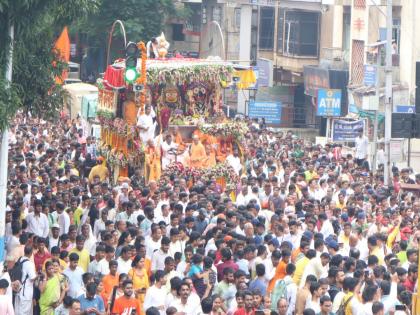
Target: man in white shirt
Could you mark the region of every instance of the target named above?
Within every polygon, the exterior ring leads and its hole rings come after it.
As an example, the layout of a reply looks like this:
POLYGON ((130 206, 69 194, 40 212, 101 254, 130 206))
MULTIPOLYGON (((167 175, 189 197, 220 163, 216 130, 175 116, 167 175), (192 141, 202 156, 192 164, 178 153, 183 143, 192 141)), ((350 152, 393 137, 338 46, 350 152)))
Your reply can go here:
POLYGON ((155 274, 155 284, 147 289, 143 305, 144 311, 153 306, 159 309, 160 315, 165 315, 166 313, 165 301, 167 293, 165 285, 166 283, 166 276, 164 270, 158 270, 155 274))
POLYGON ((79 255, 76 253, 71 253, 69 256, 69 261, 70 259, 69 266, 64 270, 63 274, 67 277, 69 285, 69 288, 68 295, 72 297, 72 298, 76 298, 81 295, 84 289, 84 284, 82 278, 82 276, 84 273, 83 269, 79 266, 78 267, 79 255))
POLYGON ((233 168, 237 175, 240 175, 240 171, 242 170, 242 166, 241 161, 239 157, 239 153, 237 149, 233 149, 233 154, 229 154, 226 159, 227 164, 231 166, 233 168))
POLYGON ((34 263, 31 259, 33 253, 33 249, 31 245, 26 245, 24 249, 24 256, 21 257, 20 260, 22 264, 22 271, 21 288, 19 292, 16 297, 15 306, 15 310, 16 314, 33 314, 33 288, 34 282, 37 276, 34 263))
POLYGON ((151 236, 146 237, 145 241, 146 251, 146 256, 147 258, 151 259, 154 252, 160 248, 161 244, 162 234, 160 227, 156 225, 152 227, 151 236))
POLYGON ((311 259, 307 265, 302 276, 300 283, 299 288, 303 288, 305 284, 307 276, 309 275, 313 275, 317 277, 317 279, 319 279, 328 275, 330 256, 328 253, 322 253, 320 257, 316 257, 311 259))
POLYGON ((43 213, 41 212, 42 210, 43 204, 41 200, 35 200, 34 203, 34 211, 28 214, 26 218, 27 224, 28 224, 27 231, 41 237, 46 238, 48 237, 49 231, 49 224, 47 216, 43 213))
POLYGON ((130 247, 126 246, 122 248, 121 252, 121 256, 117 259, 118 265, 118 267, 117 272, 120 274, 125 273, 123 274, 128 274, 128 273, 132 267, 132 261, 130 258, 131 252, 130 247))
POLYGON ((369 142, 367 137, 363 135, 363 130, 362 128, 358 130, 358 135, 355 139, 355 147, 356 152, 355 154, 356 162, 360 168, 361 168, 367 159, 368 155, 368 148, 369 142))
POLYGON ((56 212, 57 222, 59 226, 60 230, 59 236, 60 235, 67 234, 69 230, 70 224, 70 218, 68 214, 65 210, 65 206, 63 203, 59 202, 56 205, 56 212))
POLYGON ((169 251, 168 253, 170 243, 170 239, 166 236, 163 236, 161 240, 161 248, 158 250, 153 252, 151 264, 151 268, 152 272, 154 272, 158 270, 164 270, 165 266, 165 260, 169 255, 169 251))
POLYGON ((186 283, 182 283, 178 291, 179 298, 175 299, 171 304, 170 306, 175 307, 177 311, 185 314, 194 315, 202 314, 201 304, 199 303, 192 303, 192 299, 189 299, 191 292, 189 285, 186 283))
POLYGON ((166 169, 168 165, 175 161, 176 153, 178 146, 175 142, 172 142, 172 137, 169 133, 165 138, 165 141, 161 144, 162 154, 162 170, 166 169))
POLYGON ((147 143, 149 140, 153 140, 154 139, 155 127, 155 123, 153 122, 153 118, 151 114, 151 106, 146 104, 145 109, 145 113, 139 116, 137 122, 137 126, 139 127, 140 131, 140 137, 143 143, 147 143))

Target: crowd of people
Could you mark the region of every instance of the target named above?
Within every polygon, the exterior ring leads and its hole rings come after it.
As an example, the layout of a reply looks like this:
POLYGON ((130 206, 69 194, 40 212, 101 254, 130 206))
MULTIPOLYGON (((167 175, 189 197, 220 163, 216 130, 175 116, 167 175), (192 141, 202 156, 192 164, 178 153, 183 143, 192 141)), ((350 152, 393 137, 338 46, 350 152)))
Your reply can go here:
POLYGON ((339 145, 315 145, 288 133, 276 133, 249 120, 250 132, 244 135, 242 157, 231 151, 228 161, 241 177, 236 187, 223 189, 216 180, 191 182, 174 174, 155 180, 146 179, 143 167, 130 168, 129 177, 113 179, 109 167, 98 153, 97 141, 91 136, 85 138, 79 121, 63 120, 53 123, 18 114, 9 132, 8 190, 6 216, 6 262, 0 277, 0 314, 85 315, 113 314, 124 315, 205 314, 258 315, 267 314, 290 315, 367 315, 410 314, 412 295, 417 289, 420 204, 419 197, 401 190, 400 183, 420 183, 420 178, 407 169, 393 169, 393 185, 385 189, 381 169, 374 175, 369 169, 363 136, 356 140, 356 152, 343 154, 339 145))

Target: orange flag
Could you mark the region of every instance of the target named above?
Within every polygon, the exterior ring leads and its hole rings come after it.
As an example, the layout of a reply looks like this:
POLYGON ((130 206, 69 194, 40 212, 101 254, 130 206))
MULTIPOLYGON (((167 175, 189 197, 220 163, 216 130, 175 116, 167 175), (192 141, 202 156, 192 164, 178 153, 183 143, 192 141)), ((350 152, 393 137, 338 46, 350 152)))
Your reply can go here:
MULTIPOLYGON (((54 48, 58 53, 60 57, 61 60, 68 63, 70 59, 70 41, 68 33, 68 29, 66 25, 63 30, 61 34, 55 43, 54 48)), ((65 79, 67 78, 67 70, 64 70, 61 76, 55 78, 56 83, 59 84, 63 84, 65 79)))

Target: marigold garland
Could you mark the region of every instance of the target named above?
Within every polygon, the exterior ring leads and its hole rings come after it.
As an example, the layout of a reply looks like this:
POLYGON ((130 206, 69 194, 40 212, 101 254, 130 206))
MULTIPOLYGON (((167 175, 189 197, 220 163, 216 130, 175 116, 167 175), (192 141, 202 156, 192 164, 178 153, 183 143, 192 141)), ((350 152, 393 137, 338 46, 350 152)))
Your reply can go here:
POLYGON ((147 52, 146 45, 142 41, 137 44, 137 45, 139 49, 141 52, 141 75, 137 78, 136 83, 140 85, 143 85, 143 90, 141 91, 140 98, 140 104, 141 110, 143 113, 145 102, 146 104, 146 94, 147 74, 147 68, 146 64, 147 58, 147 52))

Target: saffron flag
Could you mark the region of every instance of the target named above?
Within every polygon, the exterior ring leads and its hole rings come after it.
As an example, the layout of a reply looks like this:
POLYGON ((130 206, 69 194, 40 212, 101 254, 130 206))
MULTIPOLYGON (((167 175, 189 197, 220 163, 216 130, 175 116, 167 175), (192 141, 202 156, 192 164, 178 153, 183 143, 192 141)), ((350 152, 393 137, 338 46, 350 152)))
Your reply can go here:
MULTIPOLYGON (((68 33, 68 29, 66 25, 58 38, 55 43, 54 48, 58 53, 61 60, 62 61, 68 63, 70 59, 70 41, 68 33)), ((67 78, 68 72, 66 69, 61 75, 56 77, 55 80, 57 84, 63 84, 65 79, 67 78)))

